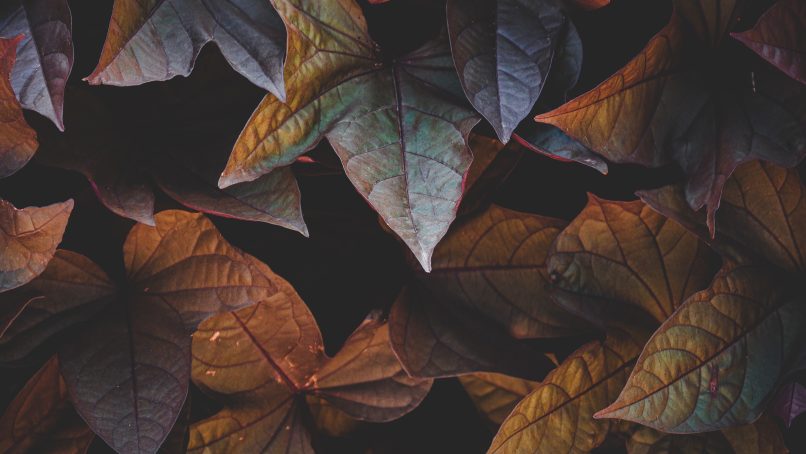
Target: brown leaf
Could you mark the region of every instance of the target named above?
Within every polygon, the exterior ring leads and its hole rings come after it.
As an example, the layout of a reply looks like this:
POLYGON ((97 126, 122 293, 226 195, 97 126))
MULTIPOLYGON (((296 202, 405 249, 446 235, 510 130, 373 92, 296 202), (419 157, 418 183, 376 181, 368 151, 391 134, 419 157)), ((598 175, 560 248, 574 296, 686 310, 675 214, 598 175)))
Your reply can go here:
POLYGON ((355 431, 361 425, 361 421, 356 420, 335 406, 325 399, 308 393, 305 400, 310 411, 312 420, 317 432, 323 433, 332 437, 343 437, 355 431))
POLYGON ((22 34, 13 39, 6 39, 0 38, 0 178, 6 177, 16 172, 28 162, 34 154, 38 146, 35 131, 28 126, 23 116, 21 107, 15 96, 10 80, 10 75, 15 62, 17 45, 23 38, 22 34))
POLYGON ((520 400, 541 385, 539 382, 518 378, 496 373, 477 373, 459 376, 458 378, 479 412, 483 415, 493 424, 497 426, 501 424, 520 400))
POLYGON ((76 413, 68 401, 66 385, 59 372, 58 359, 54 356, 31 378, 8 407, 0 420, 0 451, 9 454, 37 453, 82 454, 86 452, 94 436, 92 432, 76 413))
POLYGON ((43 207, 32 207, 17 209, 10 203, 0 198, 0 248, 4 252, 0 256, 0 293, 24 285, 43 272, 55 253, 57 247, 61 240, 73 207, 73 199, 43 207))

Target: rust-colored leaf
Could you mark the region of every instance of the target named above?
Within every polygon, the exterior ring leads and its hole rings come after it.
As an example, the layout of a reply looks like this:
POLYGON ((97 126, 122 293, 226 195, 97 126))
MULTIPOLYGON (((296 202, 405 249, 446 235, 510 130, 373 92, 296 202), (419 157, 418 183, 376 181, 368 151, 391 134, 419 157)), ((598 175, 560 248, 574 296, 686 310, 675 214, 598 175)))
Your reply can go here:
POLYGON ((6 177, 16 172, 28 162, 34 154, 38 146, 35 131, 28 126, 23 116, 20 104, 15 96, 10 79, 10 75, 15 62, 17 45, 24 38, 20 35, 13 39, 0 38, 0 178, 6 177))
POLYGON ((511 412, 515 405, 527 395, 541 385, 539 382, 518 378, 496 373, 477 373, 459 376, 458 378, 479 412, 487 418, 490 422, 496 426, 500 425, 511 412))

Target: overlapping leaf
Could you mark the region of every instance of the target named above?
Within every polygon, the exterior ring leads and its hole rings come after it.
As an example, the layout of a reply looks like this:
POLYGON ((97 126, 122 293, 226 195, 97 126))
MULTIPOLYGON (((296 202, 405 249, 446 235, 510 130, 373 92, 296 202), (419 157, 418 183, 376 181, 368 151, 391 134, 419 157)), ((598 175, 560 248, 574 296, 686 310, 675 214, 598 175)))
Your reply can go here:
POLYGON ((480 413, 486 417, 491 423, 497 426, 501 424, 510 413, 517 403, 535 389, 540 386, 539 382, 513 377, 496 373, 479 372, 458 377, 464 388, 480 413))
POLYGON ((155 452, 166 438, 179 413, 186 395, 190 374, 190 334, 199 322, 216 313, 231 310, 281 295, 286 285, 265 265, 228 244, 209 221, 201 215, 178 211, 164 211, 155 216, 156 226, 136 225, 127 238, 123 248, 128 284, 118 292, 116 301, 60 351, 61 368, 78 411, 96 433, 115 449, 122 452, 155 452))
POLYGON ((704 454, 733 454, 731 447, 723 435, 718 432, 712 432, 682 435, 671 435, 646 427, 641 426, 631 434, 626 444, 628 454, 681 454, 693 452, 704 454))
POLYGON ((43 452, 67 454, 83 454, 94 437, 93 433, 75 412, 68 400, 66 385, 60 374, 57 358, 53 357, 30 379, 8 407, 0 420, 0 450, 5 453, 20 453, 43 452))
POLYGON ((262 101, 242 132, 219 182, 222 187, 256 178, 278 167, 287 165, 326 137, 339 156, 348 177, 388 225, 409 247, 426 270, 430 270, 431 252, 454 218, 462 194, 463 182, 472 158, 466 144, 468 134, 479 118, 466 104, 451 61, 447 37, 443 35, 387 65, 379 59, 360 10, 353 0, 333 0, 315 3, 286 0, 276 0, 274 4, 289 29, 289 53, 285 70, 288 95, 287 104, 269 96, 262 101))
POLYGON ((232 67, 254 83, 281 98, 285 95, 282 68, 285 40, 282 22, 268 2, 259 0, 229 0, 225 1, 203 0, 115 0, 108 33, 98 66, 87 79, 92 84, 136 85, 151 81, 166 80, 177 75, 189 75, 201 48, 209 42, 215 42, 232 67))
POLYGON ((789 452, 785 444, 782 433, 777 424, 772 418, 765 414, 752 424, 726 428, 721 431, 733 450, 734 454, 785 454, 789 452))
POLYGON ((0 198, 0 248, 3 252, 0 256, 0 293, 24 285, 43 272, 55 253, 58 245, 61 241, 73 206, 73 201, 69 200, 44 207, 32 207, 17 209, 10 203, 0 198))
POLYGON ((806 310, 797 291, 787 287, 787 282, 762 266, 726 267, 716 278, 710 288, 692 296, 660 327, 648 342, 618 399, 596 415, 600 418, 618 418, 637 422, 666 432, 685 433, 709 431, 752 422, 759 417, 775 390, 776 384, 791 360, 793 348, 801 342, 806 318, 806 310))
POLYGON ((192 426, 189 452, 313 452, 310 434, 303 421, 305 396, 309 394, 323 398, 340 410, 355 418, 372 421, 386 421, 402 416, 418 405, 430 388, 431 381, 408 378, 390 349, 388 325, 371 316, 355 331, 335 357, 327 358, 323 352, 321 336, 312 315, 292 289, 288 285, 285 291, 255 306, 213 318, 202 324, 193 338, 193 379, 201 387, 217 394, 224 407, 219 413, 192 426))
POLYGON ((733 42, 724 42, 724 36, 733 24, 741 8, 735 0, 714 0, 704 3, 682 0, 676 2, 676 11, 671 20, 628 65, 594 89, 550 112, 536 116, 536 120, 558 126, 571 136, 611 161, 657 166, 673 162, 678 163, 689 176, 684 190, 688 204, 696 210, 707 205, 709 229, 714 230, 714 217, 725 181, 741 163, 760 158, 785 166, 795 166, 806 152, 806 93, 798 83, 741 52, 733 42))
POLYGON ((10 78, 15 62, 17 45, 23 38, 19 36, 13 39, 0 38, 0 178, 9 176, 24 166, 34 154, 38 146, 35 131, 31 129, 25 121, 21 108, 13 90, 10 78))
POLYGON ((513 137, 521 144, 531 150, 555 159, 579 162, 595 169, 603 174, 607 174, 608 170, 607 164, 604 160, 578 141, 570 137, 557 128, 547 124, 537 124, 523 126, 513 137))

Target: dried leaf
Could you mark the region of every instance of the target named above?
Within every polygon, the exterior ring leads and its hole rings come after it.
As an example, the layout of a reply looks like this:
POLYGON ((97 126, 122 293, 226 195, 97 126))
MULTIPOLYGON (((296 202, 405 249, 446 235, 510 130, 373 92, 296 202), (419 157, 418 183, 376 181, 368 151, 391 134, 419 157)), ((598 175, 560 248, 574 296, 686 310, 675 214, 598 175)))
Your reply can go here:
POLYGON ((14 0, 9 3, 6 16, 0 19, 0 36, 24 36, 18 46, 17 62, 11 74, 11 83, 23 108, 33 110, 50 119, 60 130, 64 130, 63 113, 65 87, 73 66, 72 19, 67 0, 14 0))
POLYGON ((57 247, 61 240, 73 207, 72 199, 44 207, 32 207, 17 209, 10 203, 0 198, 0 247, 3 252, 0 256, 0 293, 24 285, 43 272, 55 253, 57 247))
POLYGON ((798 294, 787 288, 787 283, 764 267, 740 266, 725 268, 715 279, 710 288, 692 296, 661 326, 647 343, 626 385, 616 401, 595 415, 599 418, 617 418, 636 422, 665 432, 688 433, 715 430, 753 422, 758 418, 774 393, 777 382, 786 369, 806 323, 806 311, 798 294))
POLYGON ((279 17, 265 0, 241 0, 222 2, 210 0, 149 0, 144 2, 136 0, 115 0, 108 33, 98 65, 87 79, 91 84, 124 85, 138 85, 146 82, 167 80, 177 75, 187 76, 192 70, 199 52, 209 42, 214 42, 233 68, 255 84, 282 98, 285 94, 282 70, 285 43, 283 26, 279 17))
POLYGON ((496 373, 489 373, 481 372, 458 377, 464 388, 480 413, 486 417, 491 423, 497 426, 501 424, 520 400, 541 385, 539 382, 532 381, 496 373))
POLYGON ((23 36, 18 36, 13 39, 6 39, 0 38, 0 178, 6 177, 16 172, 28 162, 34 154, 38 146, 36 138, 36 132, 28 126, 23 116, 20 104, 15 96, 10 79, 12 69, 15 65, 17 43, 22 42, 23 36))

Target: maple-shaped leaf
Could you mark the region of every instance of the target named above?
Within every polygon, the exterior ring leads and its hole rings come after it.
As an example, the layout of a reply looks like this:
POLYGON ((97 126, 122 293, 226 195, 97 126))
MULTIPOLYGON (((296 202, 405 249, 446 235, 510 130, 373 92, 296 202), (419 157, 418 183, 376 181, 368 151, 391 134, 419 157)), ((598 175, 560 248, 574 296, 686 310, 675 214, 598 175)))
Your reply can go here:
POLYGON ((282 66, 285 48, 285 35, 282 22, 266 0, 237 0, 231 1, 197 0, 115 0, 109 29, 98 65, 87 79, 90 83, 127 86, 169 79, 178 75, 187 76, 192 70, 199 52, 209 42, 214 42, 232 67, 255 84, 281 98, 285 96, 282 66))
POLYGON ((123 246, 127 283, 118 292, 114 302, 60 350, 61 368, 77 410, 97 434, 118 452, 157 452, 176 420, 186 396, 190 375, 190 335, 200 322, 213 314, 232 310, 277 296, 283 292, 284 283, 267 266, 227 243, 209 220, 202 215, 173 210, 157 213, 154 227, 138 223, 130 232, 123 246))
POLYGON ((693 293, 706 287, 716 270, 716 257, 703 242, 676 222, 660 215, 640 201, 620 202, 601 200, 590 194, 587 206, 556 239, 547 259, 548 271, 555 286, 554 297, 566 309, 594 323, 601 324, 609 312, 627 304, 641 309, 652 316, 657 322, 662 322, 693 293))
POLYGON ((11 83, 23 108, 34 110, 51 120, 60 130, 64 130, 63 113, 65 87, 73 66, 72 19, 67 0, 12 0, 5 5, 0 16, 0 36, 24 36, 18 46, 17 62, 11 74, 11 83))
POLYGON ((439 298, 415 284, 403 289, 393 305, 389 315, 390 335, 392 348, 407 372, 412 376, 432 378, 448 377, 478 372, 499 372, 526 378, 540 378, 553 368, 552 363, 535 349, 513 338, 499 325, 473 308, 455 302, 448 298, 439 298), (477 333, 486 333, 482 337, 477 333))
POLYGON ((416 50, 387 64, 381 60, 369 35, 363 15, 354 0, 331 0, 313 3, 296 0, 274 0, 274 5, 287 24, 289 53, 285 68, 288 102, 284 103, 272 96, 267 96, 255 111, 238 140, 219 181, 221 187, 254 179, 279 167, 288 165, 326 137, 341 160, 348 177, 359 192, 381 216, 384 221, 409 247, 426 270, 430 270, 431 252, 454 219, 462 194, 464 178, 473 159, 466 144, 469 131, 480 119, 466 103, 451 59, 447 36, 443 34, 416 50))
POLYGON ((806 411, 806 387, 796 382, 790 382, 780 388, 771 405, 771 409, 775 415, 783 421, 786 427, 790 427, 794 419, 806 411))
POLYGON ((115 295, 115 286, 106 274, 91 260, 79 254, 64 250, 57 250, 53 258, 42 273, 26 285, 0 295, 0 307, 4 312, 8 307, 23 306, 5 329, 0 330, 0 362, 10 362, 22 359, 50 337, 66 328, 89 319, 115 295))
POLYGON ((761 16, 754 28, 740 33, 733 33, 731 35, 792 78, 806 84, 806 20, 806 4, 800 0, 781 0, 774 3, 765 14, 761 16))
POLYGON ((508 142, 515 128, 529 113, 540 95, 555 57, 566 33, 577 33, 557 3, 551 0, 532 1, 512 0, 448 0, 447 5, 447 21, 453 59, 464 91, 471 103, 491 124, 502 142, 508 142))
POLYGON ((459 376, 458 378, 479 412, 493 424, 497 426, 501 424, 520 400, 541 385, 537 382, 496 373, 477 373, 459 376))
POLYGON ((10 202, 0 199, 0 248, 4 251, 0 255, 0 292, 4 292, 24 285, 43 272, 54 255, 63 235, 73 208, 72 199, 44 207, 29 207, 17 210, 10 202))
POLYGON ((736 266, 728 265, 717 276, 709 288, 693 295, 659 327, 647 343, 618 399, 595 415, 599 418, 616 418, 636 422, 665 432, 688 433, 715 430, 753 422, 759 417, 773 395, 776 385, 791 361, 806 320, 806 310, 797 291, 789 287, 789 283, 763 266, 736 266))
POLYGON ((357 419, 380 422, 397 418, 414 409, 430 390, 431 381, 410 378, 403 370, 389 347, 389 326, 371 315, 361 324, 332 359, 325 356, 320 333, 313 316, 293 289, 287 285, 285 291, 252 307, 215 317, 203 323, 193 337, 193 379, 202 389, 215 393, 223 408, 220 412, 192 426, 188 452, 279 452, 312 453, 311 435, 304 422, 306 395, 313 395, 325 399, 338 409, 357 419))
POLYGON ((510 210, 492 204, 484 211, 455 225, 435 249, 432 261, 433 270, 430 274, 421 273, 418 277, 436 296, 460 302, 494 321, 516 338, 541 338, 571 335, 579 332, 579 321, 552 302, 549 295, 551 285, 546 267, 546 258, 552 242, 566 225, 566 221, 510 210))
POLYGON ((16 97, 9 78, 15 63, 17 45, 23 39, 22 35, 12 39, 0 38, 0 178, 6 177, 16 172, 29 161, 36 151, 38 144, 35 131, 29 127, 25 120, 19 103, 16 97))
POLYGON ((785 166, 795 166, 806 153, 806 91, 803 86, 770 67, 733 40, 724 39, 740 12, 744 2, 733 0, 713 0, 703 3, 690 0, 678 0, 672 19, 624 68, 592 90, 549 112, 536 116, 537 121, 554 125, 611 161, 657 166, 676 162, 688 176, 685 188, 687 202, 696 211, 706 205, 709 229, 713 232, 714 218, 725 181, 741 163, 760 158, 785 166))
POLYGON ((0 420, 0 451, 10 454, 17 454, 41 452, 68 454, 84 454, 95 435, 75 412, 68 400, 67 388, 59 370, 58 359, 54 356, 45 363, 42 367, 25 385, 6 409, 0 420))

